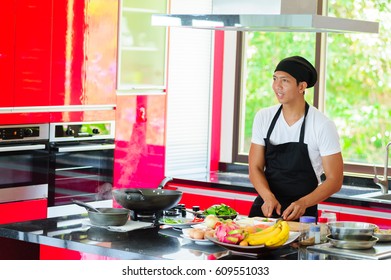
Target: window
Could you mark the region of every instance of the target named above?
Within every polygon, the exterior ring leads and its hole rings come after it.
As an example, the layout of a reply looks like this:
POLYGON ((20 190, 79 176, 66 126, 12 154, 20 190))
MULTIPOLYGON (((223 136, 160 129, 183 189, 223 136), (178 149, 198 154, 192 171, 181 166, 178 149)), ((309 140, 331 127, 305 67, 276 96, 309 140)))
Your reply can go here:
MULTIPOLYGON (((360 0, 347 0, 341 1, 329 0, 328 7, 328 12, 330 16, 367 20, 380 22, 380 34, 343 34, 333 33, 327 34, 327 54, 324 68, 320 70, 320 75, 324 75, 326 83, 324 94, 324 98, 320 98, 319 91, 310 91, 306 93, 306 100, 320 109, 336 123, 341 139, 341 143, 345 165, 345 171, 368 174, 373 173, 373 164, 384 166, 385 147, 391 139, 391 78, 389 74, 391 69, 391 52, 389 47, 391 38, 391 16, 390 0, 383 1, 377 0, 366 1, 360 0)), ((317 46, 317 35, 312 33, 268 33, 252 32, 243 34, 241 72, 237 80, 241 80, 240 97, 236 110, 237 125, 234 140, 234 161, 238 162, 247 163, 251 136, 252 122, 256 112, 261 108, 272 105, 276 102, 271 86, 274 67, 282 58, 293 55, 302 55, 314 64, 316 58, 320 58, 320 52, 325 51, 317 46)))
MULTIPOLYGON (((315 34, 311 33, 284 33, 286 32, 275 33, 251 32, 243 34, 242 67, 242 82, 240 96, 240 105, 239 128, 238 149, 239 161, 247 161, 247 156, 251 141, 252 127, 252 121, 257 111, 261 108, 270 106, 277 103, 277 101, 271 88, 272 82, 272 76, 276 65, 282 58, 293 55, 301 55, 307 58, 314 64, 315 58, 315 34)), ((311 105, 313 98, 313 88, 306 91, 306 99, 311 105)))

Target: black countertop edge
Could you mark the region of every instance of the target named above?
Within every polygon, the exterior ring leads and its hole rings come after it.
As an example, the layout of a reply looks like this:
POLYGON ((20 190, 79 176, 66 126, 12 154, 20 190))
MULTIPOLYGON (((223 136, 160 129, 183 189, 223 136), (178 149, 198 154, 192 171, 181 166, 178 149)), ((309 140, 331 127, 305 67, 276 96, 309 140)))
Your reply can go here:
POLYGON ((200 245, 191 241, 181 238, 181 230, 175 230, 171 228, 150 227, 124 232, 116 232, 88 225, 88 217, 84 214, 66 216, 8 224, 0 225, 0 237, 14 240, 72 250, 81 252, 82 259, 88 260, 91 254, 117 259, 138 260, 183 260, 236 259, 298 259, 297 249, 290 246, 286 246, 272 251, 262 251, 262 254, 258 256, 248 255, 238 255, 216 244, 206 245, 200 245))
POLYGON ((125 232, 115 232, 104 229, 85 225, 89 218, 84 215, 72 215, 66 216, 1 225, 0 226, 0 237, 32 243, 79 251, 83 260, 88 260, 88 254, 93 254, 92 259, 97 255, 118 259, 131 260, 244 260, 313 260, 318 259, 325 260, 348 259, 348 258, 307 251, 306 247, 299 247, 296 242, 275 250, 262 250, 258 256, 235 253, 215 244, 209 245, 198 245, 181 237, 181 231, 170 228, 151 227, 125 232))

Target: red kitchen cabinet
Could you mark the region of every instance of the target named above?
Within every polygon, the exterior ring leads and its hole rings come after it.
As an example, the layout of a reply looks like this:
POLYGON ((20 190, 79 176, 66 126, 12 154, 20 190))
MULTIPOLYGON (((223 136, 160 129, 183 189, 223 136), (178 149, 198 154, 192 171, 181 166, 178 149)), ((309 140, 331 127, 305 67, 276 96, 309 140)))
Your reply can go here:
MULTIPOLYGON (((0 224, 13 223, 38 219, 43 219, 47 217, 47 199, 36 199, 38 200, 33 200, 0 204, 0 224)), ((38 244, 28 243, 22 241, 5 238, 0 238, 0 260, 35 260, 39 259, 40 251, 38 244)))
POLYGON ((117 44, 118 12, 118 0, 54 0, 53 5, 52 61, 51 92, 50 105, 54 106, 69 105, 104 105, 116 103, 116 92, 117 44))
MULTIPOLYGON (((50 74, 51 18, 52 0, 11 0, 1 2, 0 17, 0 78, 1 88, 0 111, 10 112, 15 107, 45 106, 49 104, 50 80, 50 74)), ((0 123, 5 124, 36 123, 48 121, 50 116, 47 112, 42 112, 38 113, 2 113, 0 123)))
POLYGON ((52 20, 52 0, 16 0, 15 44, 14 93, 14 107, 27 106, 42 106, 49 105, 50 81, 51 34, 52 20))
POLYGON ((143 95, 139 96, 131 95, 126 96, 118 96, 116 124, 116 147, 114 157, 114 188, 142 187, 149 188, 153 187, 156 188, 164 177, 164 168, 165 148, 164 144, 166 95, 143 95))
POLYGON ((15 35, 14 31, 15 25, 15 1, 4 1, 1 3, 0 14, 0 79, 1 83, 0 90, 1 90, 0 107, 12 107, 14 99, 13 95, 14 89, 14 84, 13 80, 14 72, 14 47, 15 35))
POLYGON ((17 202, 7 203, 0 204, 0 224, 2 224, 18 222, 37 219, 42 219, 47 217, 47 199, 39 199, 37 200, 33 200, 17 202))
POLYGON ((49 121, 50 115, 48 112, 39 112, 35 113, 17 113, 19 114, 13 113, 4 113, 0 114, 0 124, 30 124, 45 123, 49 121))

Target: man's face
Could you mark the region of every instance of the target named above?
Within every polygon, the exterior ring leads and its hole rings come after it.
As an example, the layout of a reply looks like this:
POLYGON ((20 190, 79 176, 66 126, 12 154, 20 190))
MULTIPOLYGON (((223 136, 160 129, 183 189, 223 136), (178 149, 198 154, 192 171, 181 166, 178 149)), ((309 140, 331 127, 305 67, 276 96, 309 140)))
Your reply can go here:
POLYGON ((279 102, 282 104, 286 103, 297 98, 303 98, 304 91, 306 87, 306 82, 300 82, 298 85, 295 78, 286 72, 280 71, 276 71, 273 76, 273 82, 272 87, 279 102))

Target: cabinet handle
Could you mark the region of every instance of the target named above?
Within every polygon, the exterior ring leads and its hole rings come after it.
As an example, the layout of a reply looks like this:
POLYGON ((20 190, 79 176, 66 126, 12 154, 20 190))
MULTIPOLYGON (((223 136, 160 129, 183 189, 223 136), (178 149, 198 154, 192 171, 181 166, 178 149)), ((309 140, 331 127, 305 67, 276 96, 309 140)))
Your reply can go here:
POLYGON ((17 146, 12 146, 0 147, 0 152, 4 152, 19 151, 27 151, 38 150, 42 150, 46 148, 47 147, 43 144, 38 144, 34 145, 29 145, 21 146, 15 145, 17 146))

